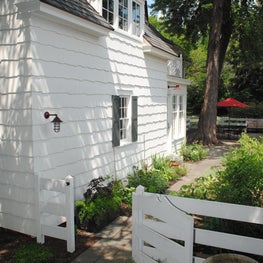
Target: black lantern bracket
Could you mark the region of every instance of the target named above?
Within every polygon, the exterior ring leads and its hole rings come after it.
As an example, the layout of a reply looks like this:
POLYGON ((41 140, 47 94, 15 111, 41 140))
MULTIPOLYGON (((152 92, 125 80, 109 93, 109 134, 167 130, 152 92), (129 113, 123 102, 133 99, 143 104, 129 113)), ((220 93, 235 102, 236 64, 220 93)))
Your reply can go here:
POLYGON ((45 111, 44 116, 47 120, 50 116, 54 116, 55 118, 50 122, 53 123, 54 127, 54 132, 58 133, 60 130, 60 123, 64 122, 59 118, 57 114, 52 114, 48 112, 46 112, 45 111))

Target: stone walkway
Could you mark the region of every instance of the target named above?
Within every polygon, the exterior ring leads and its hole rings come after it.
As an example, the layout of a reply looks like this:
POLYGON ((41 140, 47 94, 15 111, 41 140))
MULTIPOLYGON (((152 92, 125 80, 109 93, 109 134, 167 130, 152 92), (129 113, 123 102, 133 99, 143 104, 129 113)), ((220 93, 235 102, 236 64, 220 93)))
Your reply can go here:
MULTIPOLYGON (((118 217, 113 223, 108 226, 101 232, 96 235, 101 238, 100 240, 73 261, 71 263, 108 263, 112 262, 117 263, 129 263, 129 261, 132 257, 131 237, 132 222, 132 218, 124 217, 118 217)), ((188 184, 195 180, 198 177, 210 174, 214 167, 220 166, 222 156, 225 152, 229 151, 229 147, 238 145, 237 143, 232 141, 224 141, 222 145, 214 146, 209 147, 209 153, 208 157, 204 160, 198 162, 192 163, 185 163, 188 170, 188 175, 183 177, 177 182, 168 189, 168 191, 175 191, 179 190, 182 185, 188 184)))

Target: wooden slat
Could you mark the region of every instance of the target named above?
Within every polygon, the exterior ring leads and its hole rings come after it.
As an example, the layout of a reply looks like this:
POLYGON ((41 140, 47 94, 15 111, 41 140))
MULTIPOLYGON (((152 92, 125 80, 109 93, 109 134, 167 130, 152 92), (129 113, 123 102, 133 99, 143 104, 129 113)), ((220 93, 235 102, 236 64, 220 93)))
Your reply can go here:
POLYGON ((62 227, 55 226, 51 226, 42 224, 41 227, 43 235, 45 235, 56 238, 64 240, 67 240, 67 229, 62 227))
POLYGON ((144 225, 159 233, 160 234, 172 239, 184 240, 185 238, 185 230, 179 224, 174 227, 170 225, 163 222, 159 222, 151 220, 145 219, 143 222, 144 225))
POLYGON ((168 198, 177 208, 181 209, 187 213, 196 214, 200 215, 213 217, 218 218, 222 218, 232 220, 247 222, 261 224, 263 224, 263 208, 257 207, 253 207, 242 205, 233 204, 202 200, 194 199, 179 197, 172 196, 168 196, 168 198))
POLYGON ((135 261, 136 262, 140 263, 140 262, 155 263, 156 263, 156 261, 142 252, 143 251, 139 251, 138 254, 133 256, 133 258, 135 261))
POLYGON ((139 232, 142 239, 147 243, 148 243, 154 247, 159 251, 160 257, 165 257, 170 263, 169 259, 173 259, 177 254, 178 263, 180 262, 182 263, 189 262, 186 260, 185 262, 186 251, 185 247, 163 236, 144 226, 145 227, 139 227, 139 232))
POLYGON ((248 237, 225 233, 195 228, 195 237, 194 242, 200 244, 228 249, 257 255, 262 255, 263 257, 263 240, 261 239, 248 237))
POLYGON ((47 213, 58 216, 65 216, 65 212, 67 208, 67 204, 63 203, 62 204, 54 203, 46 203, 40 202, 40 209, 41 213, 47 213))
POLYGON ((193 263, 203 263, 205 259, 204 258, 194 257, 193 259, 193 263))

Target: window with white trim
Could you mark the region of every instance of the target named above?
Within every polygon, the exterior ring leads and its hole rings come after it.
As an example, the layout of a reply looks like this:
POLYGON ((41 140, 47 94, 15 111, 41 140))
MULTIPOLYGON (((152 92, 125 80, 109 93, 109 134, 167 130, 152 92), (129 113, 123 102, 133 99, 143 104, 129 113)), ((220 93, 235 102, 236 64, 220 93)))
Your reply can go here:
POLYGON ((112 98, 113 118, 112 116, 113 121, 112 130, 112 142, 113 146, 118 146, 125 143, 137 141, 137 104, 138 98, 135 96, 117 96, 113 95, 112 98))
POLYGON ((128 0, 119 0, 119 13, 118 11, 119 17, 118 15, 119 19, 118 27, 123 30, 128 31, 128 0))
POLYGON ((173 95, 172 98, 172 111, 173 129, 173 138, 176 138, 183 135, 184 133, 184 126, 185 128, 184 121, 184 96, 182 95, 173 95))
POLYGON ((119 117, 120 127, 119 131, 120 133, 120 140, 127 140, 129 136, 130 119, 129 117, 130 115, 130 109, 129 97, 127 96, 120 96, 120 108, 119 106, 120 114, 120 119, 119 117))
POLYGON ((141 29, 140 28, 141 15, 140 14, 140 6, 137 2, 133 1, 132 4, 132 33, 135 35, 140 36, 141 29))
POLYGON ((142 11, 144 1, 140 0, 133 1, 129 0, 102 0, 102 16, 112 25, 117 28, 127 32, 133 35, 140 36, 142 32, 143 10, 142 11))

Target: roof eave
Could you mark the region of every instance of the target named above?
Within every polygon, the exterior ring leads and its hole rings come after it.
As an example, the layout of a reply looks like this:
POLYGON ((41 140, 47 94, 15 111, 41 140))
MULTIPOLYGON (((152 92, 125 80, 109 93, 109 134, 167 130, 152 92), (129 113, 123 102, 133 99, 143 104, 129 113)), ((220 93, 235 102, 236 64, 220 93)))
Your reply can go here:
POLYGON ((167 60, 174 59, 175 56, 176 58, 176 55, 174 54, 169 53, 153 46, 145 45, 143 45, 143 51, 146 55, 147 54, 160 58, 164 60, 167 60))
POLYGON ((40 10, 35 14, 42 16, 46 18, 48 17, 50 20, 54 20, 58 21, 58 20, 64 24, 62 25, 66 25, 83 32, 88 33, 94 36, 101 37, 99 36, 104 36, 109 34, 110 33, 108 32, 113 30, 113 28, 104 27, 93 22, 77 16, 52 6, 48 4, 40 2, 40 10))

